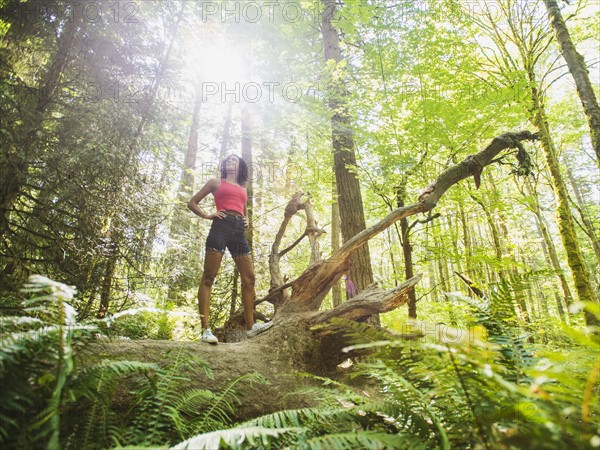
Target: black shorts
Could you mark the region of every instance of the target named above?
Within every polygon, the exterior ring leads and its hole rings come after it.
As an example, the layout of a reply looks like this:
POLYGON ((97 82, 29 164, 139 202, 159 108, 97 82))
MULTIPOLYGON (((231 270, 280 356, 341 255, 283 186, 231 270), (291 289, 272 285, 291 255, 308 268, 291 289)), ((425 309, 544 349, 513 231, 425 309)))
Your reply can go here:
POLYGON ((243 218, 233 215, 227 215, 223 219, 216 218, 212 219, 212 224, 206 240, 206 251, 216 251, 224 254, 227 247, 230 253, 233 257, 250 254, 250 249, 244 233, 245 230, 243 218))

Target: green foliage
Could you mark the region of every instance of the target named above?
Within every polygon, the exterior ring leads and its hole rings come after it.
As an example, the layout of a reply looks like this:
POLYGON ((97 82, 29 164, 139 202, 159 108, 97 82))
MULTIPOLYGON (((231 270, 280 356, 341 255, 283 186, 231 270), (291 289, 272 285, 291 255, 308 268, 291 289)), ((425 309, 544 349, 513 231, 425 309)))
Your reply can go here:
POLYGON ((87 331, 87 327, 77 324, 75 320, 75 311, 69 303, 74 294, 74 289, 40 276, 32 276, 24 291, 35 295, 23 302, 23 310, 26 316, 3 317, 1 321, 2 327, 2 344, 0 352, 0 378, 2 386, 11 388, 2 390, 0 400, 3 406, 0 418, 0 443, 7 445, 20 443, 25 447, 47 439, 48 448, 59 448, 60 416, 60 408, 67 380, 73 370, 73 353, 72 342, 75 331, 87 331))
POLYGON ((518 380, 523 373, 525 368, 531 365, 533 355, 526 347, 526 340, 530 337, 518 327, 514 320, 514 309, 511 290, 507 289, 508 284, 503 282, 499 291, 492 291, 491 299, 482 299, 478 300, 456 293, 446 294, 470 306, 472 320, 470 326, 483 326, 487 332, 487 339, 490 343, 499 345, 502 365, 512 374, 510 378, 514 381, 518 380))
MULTIPOLYGON (((78 368, 75 349, 81 347, 100 331, 99 326, 77 323, 74 310, 69 302, 73 299, 74 289, 43 277, 33 276, 25 291, 34 295, 23 303, 23 316, 0 316, 2 343, 0 350, 0 400, 2 407, 0 414, 0 444, 4 448, 49 448, 86 449, 105 448, 117 445, 145 446, 162 445, 178 441, 196 433, 220 429, 231 424, 241 397, 241 388, 257 383, 265 383, 264 378, 257 374, 246 374, 232 380, 219 391, 186 387, 191 381, 182 372, 204 372, 205 376, 211 377, 210 368, 199 358, 182 357, 181 348, 173 355, 164 355, 173 362, 164 367, 137 361, 102 361, 94 365, 85 364, 78 368), (127 412, 115 410, 115 399, 122 396, 130 397, 132 407, 127 412), (133 392, 124 392, 120 384, 126 376, 137 385, 133 392)), ((132 312, 123 312, 128 317, 132 312)))
POLYGON ((76 369, 74 351, 75 337, 80 344, 99 328, 76 322, 75 311, 70 303, 74 295, 75 289, 40 276, 32 276, 24 291, 33 296, 23 302, 23 316, 5 316, 0 319, 2 330, 2 346, 0 352, 0 381, 3 387, 0 394, 2 409, 0 416, 0 443, 7 448, 32 448, 44 445, 50 448, 62 448, 64 444, 61 434, 70 427, 69 420, 72 416, 66 413, 72 403, 79 399, 91 408, 85 412, 89 415, 89 420, 83 420, 75 426, 82 434, 84 442, 96 439, 90 436, 101 425, 107 426, 106 420, 97 421, 98 417, 110 417, 108 394, 113 391, 119 378, 126 374, 147 372, 157 367, 145 363, 131 362, 105 362, 80 370, 76 369))
POLYGON ((168 312, 155 309, 151 309, 137 308, 139 309, 128 310, 126 315, 119 315, 118 320, 111 320, 111 327, 107 330, 110 334, 125 337, 132 339, 157 339, 168 340, 173 338, 173 322, 170 318, 168 312))
POLYGON ((124 377, 139 374, 149 375, 160 369, 154 364, 132 361, 104 361, 94 366, 84 368, 76 373, 70 383, 67 399, 65 401, 63 416, 78 419, 68 421, 63 430, 63 447, 75 449, 100 448, 111 444, 119 439, 122 433, 118 426, 119 420, 118 414, 111 405, 120 382, 124 377))
MULTIPOLYGON (((77 391, 73 396, 72 412, 79 412, 80 418, 71 424, 72 428, 67 434, 68 448, 104 448, 111 445, 144 447, 151 447, 173 443, 202 431, 217 430, 231 424, 235 413, 236 406, 240 401, 240 388, 256 383, 265 383, 264 378, 257 374, 246 374, 232 380, 220 390, 215 392, 205 389, 189 387, 190 379, 180 374, 187 372, 204 372, 205 376, 211 377, 210 368, 199 358, 182 357, 181 347, 175 355, 166 354, 165 358, 174 361, 163 368, 153 367, 151 371, 146 370, 142 372, 145 376, 137 379, 135 389, 128 394, 130 407, 126 413, 118 415, 110 403, 115 394, 114 384, 108 385, 113 379, 106 380, 108 368, 117 369, 124 375, 123 368, 135 368, 138 364, 144 367, 143 363, 108 363, 97 371, 103 378, 94 377, 105 389, 100 396, 85 396, 86 389, 90 389, 91 384, 85 374, 79 384, 83 386, 83 391, 77 391)), ((94 387, 89 392, 93 394, 94 387)))
POLYGON ((241 429, 222 430, 200 435, 187 440, 173 447, 173 449, 190 450, 194 449, 203 450, 207 450, 224 448, 231 449, 240 449, 244 448, 263 449, 272 448, 279 445, 281 439, 284 439, 287 434, 292 433, 298 433, 302 430, 291 428, 278 428, 278 429, 258 427, 249 427, 241 429))
POLYGON ((264 449, 271 448, 317 449, 380 448, 408 449, 449 448, 537 448, 541 449, 572 448, 596 448, 600 442, 597 426, 600 417, 599 390, 596 382, 600 369, 597 357, 600 345, 595 337, 565 326, 564 331, 569 337, 569 350, 544 352, 516 339, 511 321, 492 312, 488 303, 462 297, 472 308, 472 323, 485 327, 489 341, 466 330, 454 330, 469 338, 458 340, 448 334, 415 341, 392 337, 386 331, 377 331, 365 325, 346 321, 347 333, 358 343, 346 349, 349 353, 371 351, 370 357, 357 362, 347 383, 305 374, 323 382, 323 386, 310 392, 321 397, 321 407, 281 411, 254 419, 227 430, 202 434, 179 444, 176 448, 264 449), (517 369, 523 376, 515 379, 517 369))

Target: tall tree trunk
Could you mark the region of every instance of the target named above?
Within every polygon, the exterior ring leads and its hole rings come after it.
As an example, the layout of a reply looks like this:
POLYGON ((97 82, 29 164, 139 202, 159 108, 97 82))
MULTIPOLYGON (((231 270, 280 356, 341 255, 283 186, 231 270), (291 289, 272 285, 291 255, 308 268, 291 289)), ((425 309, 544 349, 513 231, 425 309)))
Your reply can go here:
MULTIPOLYGON (((448 223, 448 231, 449 229, 448 239, 450 242, 451 248, 455 249, 455 255, 451 260, 451 274, 456 272, 463 273, 462 264, 462 258, 459 256, 457 251, 458 247, 458 236, 460 232, 459 227, 458 220, 454 220, 457 218, 454 214, 450 215, 445 216, 448 223)), ((456 277, 452 277, 453 282, 457 283, 456 277)))
MULTIPOLYGON (((451 290, 449 282, 448 272, 447 268, 446 259, 438 253, 434 259, 437 261, 437 269, 439 277, 441 287, 444 292, 450 292, 451 290)), ((434 238, 434 247, 439 249, 443 249, 444 245, 439 236, 435 235, 434 238)), ((443 221, 440 224, 440 229, 443 230, 443 221)))
MULTIPOLYGON (((254 175, 252 167, 253 165, 252 142, 252 129, 251 116, 247 107, 243 107, 241 113, 241 155, 248 165, 249 171, 249 175, 248 182, 246 187, 247 191, 247 215, 251 225, 252 223, 253 213, 253 181, 254 175)), ((253 238, 252 226, 249 227, 246 234, 249 246, 252 250, 253 247, 253 238)))
POLYGON ((550 236, 544 219, 540 211, 539 215, 534 213, 536 217, 536 228, 540 237, 542 238, 542 247, 547 264, 552 266, 559 280, 563 294, 562 300, 557 291, 555 296, 557 309, 561 317, 566 317, 566 312, 568 315, 568 305, 572 303, 572 295, 565 275, 561 268, 555 248, 550 236), (564 301, 566 308, 562 306, 564 301))
MULTIPOLYGON (((252 148, 252 123, 250 114, 247 106, 243 106, 241 112, 241 153, 242 159, 244 159, 248 166, 248 179, 246 187, 247 193, 247 215, 250 226, 245 232, 248 244, 252 252, 254 252, 254 244, 253 240, 254 236, 253 225, 254 201, 254 197, 253 193, 254 187, 253 155, 252 148)), ((234 280, 237 284, 239 277, 237 266, 234 269, 234 280)), ((237 295, 231 299, 232 305, 237 302, 237 295)))
MULTIPOLYGON (((359 181, 355 174, 356 164, 353 135, 350 125, 350 120, 347 105, 348 92, 344 88, 344 78, 332 79, 332 88, 329 92, 329 106, 331 110, 332 141, 334 156, 334 165, 340 214, 340 225, 343 241, 347 241, 366 228, 359 181)), ((342 60, 338 33, 331 23, 335 18, 335 0, 322 0, 324 6, 321 25, 324 48, 325 62, 333 61, 338 65, 342 60)), ((354 255, 349 277, 360 291, 373 282, 373 277, 370 256, 368 246, 364 245, 354 255)))
POLYGON ((396 259, 393 246, 394 236, 391 230, 387 229, 387 240, 389 243, 389 253, 391 268, 391 274, 387 277, 393 279, 395 287, 399 285, 398 284, 400 277, 398 273, 398 262, 396 262, 396 259))
MULTIPOLYGON (((486 234, 480 221, 477 221, 476 228, 477 226, 477 235, 479 243, 477 247, 484 247, 487 249, 489 246, 490 238, 486 234)), ((482 269, 486 283, 491 283, 497 281, 494 276, 491 270, 489 264, 485 264, 482 269)))
MULTIPOLYGON (((532 200, 528 203, 529 207, 536 217, 536 225, 543 240, 543 250, 553 269, 559 279, 563 295, 563 299, 566 305, 568 315, 568 309, 573 302, 573 297, 565 274, 561 266, 557 251, 548 229, 547 225, 540 208, 537 193, 529 181, 525 185, 529 196, 532 200)), ((557 307, 560 314, 564 316, 564 311, 562 306, 562 302, 559 298, 557 302, 557 307)))
MULTIPOLYGON (((507 274, 502 267, 503 248, 498 227, 490 210, 486 203, 471 193, 469 194, 474 201, 481 206, 488 223, 494 245, 495 257, 498 263, 498 275, 501 282, 509 282, 507 274)), ((513 285, 511 286, 515 296, 515 306, 519 309, 516 313, 528 323, 532 320, 530 317, 522 290, 519 285, 513 285)), ((518 280, 518 272, 513 271, 514 276, 514 280, 518 280)))
POLYGON ((582 55, 577 52, 559 8, 556 0, 544 0, 552 26, 563 56, 567 63, 570 72, 575 82, 578 94, 588 121, 591 137, 592 146, 596 154, 597 159, 597 163, 600 167, 600 108, 591 83, 589 77, 588 70, 582 55))
MULTIPOLYGON (((468 226, 463 204, 459 203, 458 205, 459 209, 459 217, 461 224, 462 230, 463 244, 465 248, 466 266, 466 273, 470 275, 470 272, 474 269, 473 265, 472 250, 471 234, 468 226)), ((478 275, 477 279, 480 277, 478 275)))
MULTIPOLYGON (((339 250, 340 244, 340 224, 339 205, 337 199, 337 190, 335 180, 332 180, 332 202, 331 215, 332 213, 331 240, 332 252, 339 250)), ((332 302, 334 307, 339 306, 342 302, 342 290, 339 282, 333 284, 332 289, 332 302)))
MULTIPOLYGON (((159 223, 152 223, 148 228, 143 244, 143 248, 142 253, 140 267, 142 272, 146 272, 150 267, 152 259, 152 255, 156 238, 159 228, 159 223)), ((166 164, 161 167, 159 186, 163 186, 166 184, 166 180, 170 177, 169 170, 169 166, 166 164)))
MULTIPOLYGON (((471 194, 471 197, 475 202, 479 204, 482 209, 487 220, 488 224, 492 237, 494 249, 496 259, 500 264, 503 254, 503 249, 501 244, 500 235, 497 225, 490 211, 485 202, 471 194)), ((500 278, 502 278, 502 272, 500 269, 500 278)))
MULTIPOLYGON (((591 284, 589 273, 580 248, 579 238, 576 233, 575 222, 570 209, 568 192, 560 167, 554 143, 551 137, 542 97, 535 82, 535 77, 531 69, 528 74, 532 104, 532 115, 530 119, 534 126, 539 130, 540 138, 546 161, 551 177, 557 201, 557 211, 559 230, 567 256, 567 260, 575 282, 575 286, 580 302, 599 302, 591 284)), ((585 311, 586 325, 600 325, 600 321, 592 314, 585 311)))
MULTIPOLYGON (((407 280, 414 276, 414 271, 412 253, 413 248, 410 239, 410 230, 407 218, 400 220, 401 232, 401 244, 403 252, 405 274, 407 280)), ((408 305, 408 318, 417 319, 417 309, 416 305, 417 301, 415 292, 413 290, 408 293, 409 298, 408 305)), ((406 191, 406 179, 404 179, 402 185, 396 189, 396 199, 397 207, 400 208, 405 206, 406 191)))
POLYGON ((238 307, 239 289, 238 290, 239 278, 239 270, 234 270, 232 284, 232 288, 230 304, 230 318, 234 314, 238 307))
POLYGON ((119 255, 119 246, 117 243, 118 239, 111 239, 108 255, 105 261, 105 270, 100 297, 100 304, 97 316, 100 318, 105 318, 109 308, 112 285, 116 266, 119 255))
POLYGON ((193 194, 194 184, 194 172, 196 165, 198 146, 200 115, 202 100, 201 92, 197 90, 192 116, 192 120, 186 150, 184 156, 183 169, 180 178, 176 205, 170 227, 170 237, 176 239, 189 232, 190 219, 190 215, 185 206, 193 194))

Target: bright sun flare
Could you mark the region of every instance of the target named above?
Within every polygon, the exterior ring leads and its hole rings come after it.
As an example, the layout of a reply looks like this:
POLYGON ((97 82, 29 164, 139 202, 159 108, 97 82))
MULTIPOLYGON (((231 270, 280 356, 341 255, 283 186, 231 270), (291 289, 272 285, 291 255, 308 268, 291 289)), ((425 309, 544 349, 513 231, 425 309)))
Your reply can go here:
POLYGON ((199 79, 204 82, 227 83, 243 82, 247 76, 246 70, 243 57, 240 51, 232 44, 221 41, 208 44, 200 42, 198 39, 189 39, 187 47, 187 61, 193 78, 199 79))

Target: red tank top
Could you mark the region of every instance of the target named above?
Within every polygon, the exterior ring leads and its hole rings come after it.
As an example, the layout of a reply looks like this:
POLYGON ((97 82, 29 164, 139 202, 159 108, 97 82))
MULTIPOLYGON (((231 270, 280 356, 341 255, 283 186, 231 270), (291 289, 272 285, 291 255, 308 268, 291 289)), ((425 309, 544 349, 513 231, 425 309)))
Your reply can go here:
POLYGON ((224 179, 221 179, 221 184, 213 193, 217 210, 231 210, 236 211, 243 215, 245 206, 247 201, 247 194, 245 189, 240 186, 229 183, 224 179))

